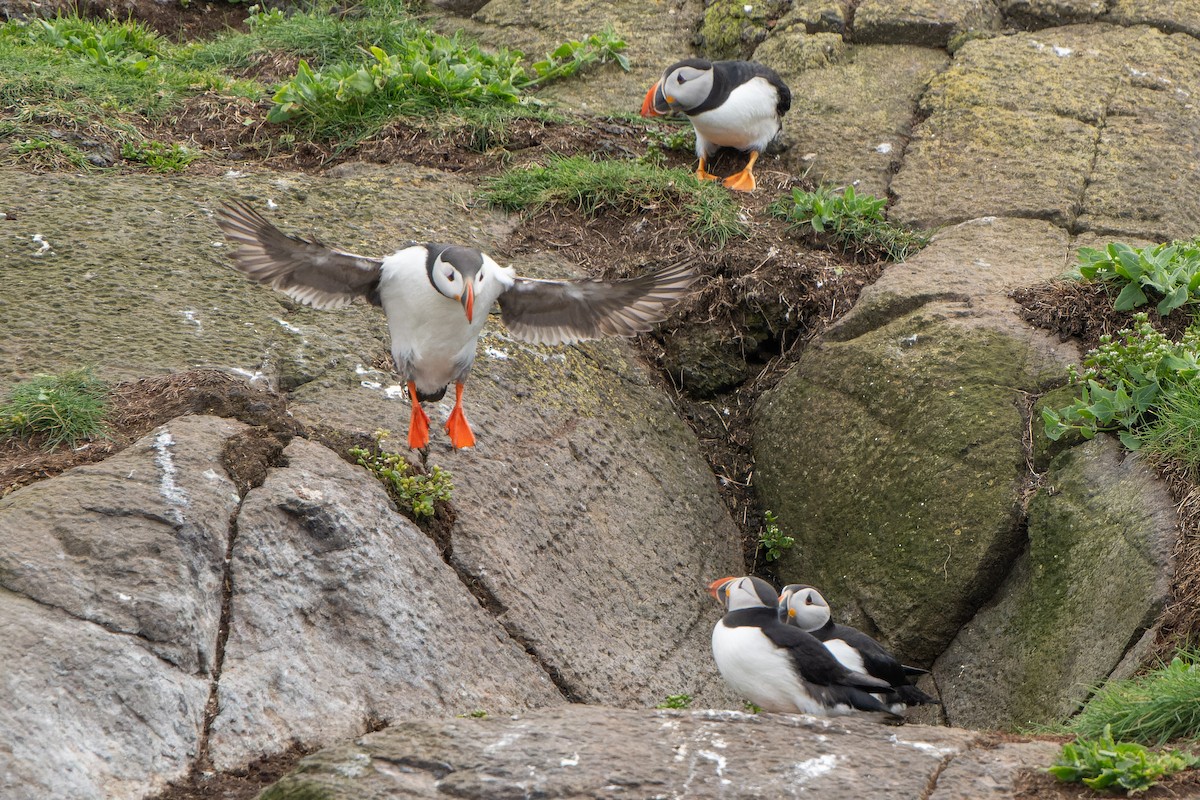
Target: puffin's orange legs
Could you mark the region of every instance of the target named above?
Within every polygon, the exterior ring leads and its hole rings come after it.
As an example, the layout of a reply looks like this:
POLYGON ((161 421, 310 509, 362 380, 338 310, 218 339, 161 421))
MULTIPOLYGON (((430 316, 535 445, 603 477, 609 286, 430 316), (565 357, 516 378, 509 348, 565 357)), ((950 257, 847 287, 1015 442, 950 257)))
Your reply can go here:
POLYGON ((429 441, 429 419, 420 404, 416 387, 414 381, 408 381, 408 388, 411 404, 411 415, 408 439, 410 448, 419 449, 426 447, 429 441))
POLYGON ((753 192, 756 188, 756 182, 752 173, 752 169, 759 156, 758 151, 751 151, 748 163, 743 170, 725 179, 723 185, 727 188, 738 191, 747 192, 753 192))
POLYGON ((475 439, 465 416, 462 406, 462 396, 465 385, 461 382, 455 383, 456 398, 455 403, 446 425, 446 429, 455 448, 475 447, 475 439))
POLYGON ((710 173, 706 171, 707 159, 701 155, 696 173, 696 178, 699 180, 718 180, 719 176, 710 173))

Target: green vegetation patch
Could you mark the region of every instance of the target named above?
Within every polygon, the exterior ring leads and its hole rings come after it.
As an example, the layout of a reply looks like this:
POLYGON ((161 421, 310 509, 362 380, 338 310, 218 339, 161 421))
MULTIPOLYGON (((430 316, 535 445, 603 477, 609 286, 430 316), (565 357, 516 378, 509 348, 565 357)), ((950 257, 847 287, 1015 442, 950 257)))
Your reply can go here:
POLYGON ((1200 303, 1200 240, 1165 243, 1138 249, 1122 243, 1111 243, 1104 249, 1080 248, 1075 272, 1078 278, 1103 282, 1121 288, 1113 306, 1118 312, 1142 307, 1157 297, 1156 311, 1164 317, 1183 305, 1200 303))
POLYGON ((909 229, 887 222, 883 212, 886 200, 869 195, 858 195, 851 185, 839 193, 830 187, 819 187, 812 192, 794 189, 791 198, 778 201, 771 206, 772 213, 791 222, 801 233, 810 234, 821 244, 861 258, 876 260, 902 261, 925 246, 931 237, 928 233, 909 229))
POLYGON ((35 440, 39 439, 44 449, 51 449, 63 443, 73 447, 82 441, 103 436, 107 430, 104 420, 107 409, 108 387, 95 377, 90 370, 80 369, 55 375, 41 374, 16 385, 5 402, 0 407, 0 436, 35 440))
POLYGON ((794 537, 784 534, 779 527, 777 516, 769 510, 764 513, 764 526, 759 538, 759 546, 765 550, 765 558, 768 562, 777 560, 794 545, 795 541, 794 537))
POLYGON ((689 709, 693 701, 693 697, 689 694, 685 693, 681 693, 668 696, 654 707, 657 709, 689 709))
MULTIPOLYGON (((1160 413, 1165 408, 1181 409, 1183 416, 1173 418, 1186 420, 1186 408, 1196 406, 1200 371, 1200 327, 1194 325, 1175 343, 1149 323, 1147 313, 1138 313, 1133 316, 1133 327, 1120 331, 1115 338, 1109 335, 1102 336, 1098 347, 1085 355, 1082 372, 1071 365, 1069 372, 1071 383, 1080 387, 1080 398, 1070 405, 1059 409, 1042 409, 1046 435, 1053 441, 1074 430, 1087 440, 1102 431, 1116 432, 1129 449, 1140 449, 1144 436, 1162 444, 1186 444, 1187 435, 1177 437, 1169 430, 1173 415, 1160 413)), ((1194 448, 1182 453, 1194 467, 1199 463, 1200 455, 1194 448)))
POLYGON ((361 465, 365 467, 381 481, 401 511, 417 520, 434 517, 437 503, 448 503, 451 499, 453 488, 451 473, 435 465, 426 473, 419 473, 402 455, 377 449, 351 448, 348 453, 361 465))
POLYGON ((1147 790, 1162 778, 1200 764, 1200 757, 1175 750, 1164 752, 1154 752, 1139 744, 1127 742, 1115 742, 1110 728, 1106 726, 1103 732, 1095 738, 1082 738, 1073 743, 1066 743, 1058 760, 1048 771, 1063 782, 1081 782, 1093 790, 1122 789, 1129 795, 1147 790))
POLYGON ((1109 681, 1098 689, 1081 712, 1063 725, 1063 731, 1090 738, 1103 737, 1109 730, 1116 739, 1160 746, 1170 741, 1182 739, 1200 740, 1200 650, 1181 650, 1172 661, 1140 676, 1124 680, 1109 681))
POLYGON ((624 160, 594 160, 585 156, 553 157, 548 163, 510 170, 485 183, 481 195, 488 203, 511 211, 520 210, 535 211, 551 205, 570 205, 592 215, 607 207, 627 211, 652 208, 671 211, 682 217, 695 235, 719 245, 734 237, 747 235, 746 227, 739 219, 739 208, 726 189, 714 182, 700 181, 688 170, 664 169, 644 162, 624 160))

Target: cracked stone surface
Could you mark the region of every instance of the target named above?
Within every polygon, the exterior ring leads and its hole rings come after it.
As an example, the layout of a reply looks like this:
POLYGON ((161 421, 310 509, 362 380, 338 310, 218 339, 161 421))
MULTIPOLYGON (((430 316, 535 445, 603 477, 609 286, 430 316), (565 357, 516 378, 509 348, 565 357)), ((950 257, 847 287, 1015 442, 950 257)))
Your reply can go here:
POLYGON ((1001 27, 1001 18, 994 0, 887 0, 861 0, 856 7, 854 18, 854 40, 870 44, 911 44, 929 47, 945 47, 953 35, 969 31, 998 31, 1001 27))
POLYGON ((869 796, 875 798, 979 798, 966 787, 1010 788, 1016 771, 1039 764, 1047 749, 1042 743, 1005 745, 1002 760, 977 749, 986 741, 979 733, 921 726, 892 727, 861 719, 823 720, 805 716, 701 711, 625 711, 592 706, 566 706, 503 718, 438 720, 416 719, 307 757, 293 773, 262 794, 262 800, 312 795, 334 800, 368 797, 485 798, 532 796, 551 798, 610 797, 765 798, 818 797, 839 800, 869 796), (940 776, 952 771, 944 792, 940 776))

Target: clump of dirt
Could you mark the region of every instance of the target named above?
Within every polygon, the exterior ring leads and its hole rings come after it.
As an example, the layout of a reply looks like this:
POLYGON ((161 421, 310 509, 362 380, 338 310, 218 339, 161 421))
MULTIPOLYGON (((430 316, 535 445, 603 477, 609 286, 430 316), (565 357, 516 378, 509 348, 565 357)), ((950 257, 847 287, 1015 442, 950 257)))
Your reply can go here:
POLYGON ((75 466, 100 461, 121 450, 159 425, 185 414, 208 414, 237 419, 285 440, 301 432, 301 426, 288 414, 283 398, 247 383, 244 379, 216 370, 195 370, 118 384, 110 394, 106 436, 73 449, 64 447, 47 452, 37 438, 28 440, 8 439, 0 443, 0 497, 32 482, 57 475, 75 466))
POLYGON ((222 465, 243 498, 251 488, 262 486, 271 467, 285 466, 286 460, 282 455, 290 437, 282 437, 262 427, 257 427, 246 430, 227 439, 222 450, 222 465))
MULTIPOLYGON (((1087 349, 1095 349, 1102 335, 1114 335, 1120 330, 1131 327, 1131 312, 1114 310, 1113 306, 1118 291, 1103 282, 1087 281, 1056 280, 1012 291, 1011 295, 1022 308, 1024 318, 1035 326, 1058 333, 1063 340, 1075 337, 1087 349)), ((1177 342, 1188 327, 1189 320, 1186 314, 1160 316, 1151 304, 1134 311, 1145 311, 1152 326, 1177 342)))
POLYGON ((194 773, 183 781, 171 784, 160 793, 148 800, 253 800, 267 787, 277 782, 293 769, 301 758, 315 751, 315 747, 292 743, 288 749, 280 753, 263 757, 241 768, 221 773, 204 774, 194 773))

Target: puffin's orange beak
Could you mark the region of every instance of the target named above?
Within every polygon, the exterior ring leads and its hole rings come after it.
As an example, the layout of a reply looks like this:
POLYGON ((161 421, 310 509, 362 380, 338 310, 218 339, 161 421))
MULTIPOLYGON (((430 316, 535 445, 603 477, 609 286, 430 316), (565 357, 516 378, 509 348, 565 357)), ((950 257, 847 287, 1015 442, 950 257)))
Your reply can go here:
POLYGON ((661 116, 662 112, 658 111, 656 107, 656 96, 661 96, 661 79, 652 86, 645 96, 641 111, 641 115, 645 117, 661 116))
POLYGON ((473 313, 474 295, 473 284, 469 283, 459 299, 464 307, 465 313, 469 323, 473 321, 473 313))
POLYGON ((716 580, 709 584, 708 589, 709 593, 716 599, 720 599, 718 594, 722 586, 723 586, 727 583, 736 579, 735 577, 724 577, 716 580))

